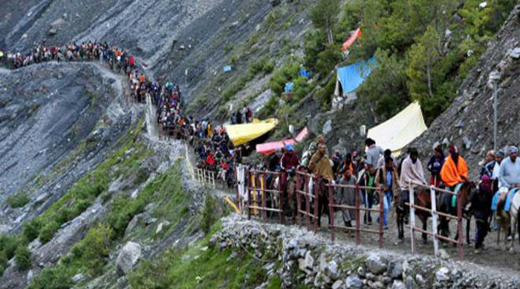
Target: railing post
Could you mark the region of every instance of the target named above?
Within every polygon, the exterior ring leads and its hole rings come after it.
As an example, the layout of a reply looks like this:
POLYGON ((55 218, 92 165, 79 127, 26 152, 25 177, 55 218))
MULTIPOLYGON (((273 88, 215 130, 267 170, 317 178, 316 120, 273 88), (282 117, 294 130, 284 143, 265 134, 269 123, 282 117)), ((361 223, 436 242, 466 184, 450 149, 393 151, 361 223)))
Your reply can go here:
POLYGON ((458 220, 457 226, 458 236, 457 245, 459 253, 459 257, 462 262, 464 259, 464 255, 463 242, 464 238, 462 226, 463 225, 462 206, 460 189, 458 193, 457 191, 457 222, 458 220))
POLYGON ((261 191, 262 205, 263 208, 262 213, 262 218, 264 222, 267 220, 267 216, 265 208, 266 208, 266 198, 265 193, 266 195, 265 186, 265 176, 263 173, 260 178, 261 191))
MULTIPOLYGON (((320 205, 319 202, 319 194, 323 193, 321 191, 320 183, 316 183, 316 182, 314 184, 313 192, 315 204, 314 211, 314 232, 315 234, 318 232, 319 218, 320 205)), ((315 181, 317 180, 319 179, 315 177, 315 181)))
POLYGON ((415 254, 416 252, 415 228, 415 208, 414 191, 413 186, 410 182, 409 187, 409 192, 410 212, 410 221, 409 219, 410 227, 411 241, 412 253, 415 254))
POLYGON ((282 181, 281 181, 283 176, 282 173, 278 172, 278 176, 279 180, 277 191, 278 191, 279 199, 279 211, 280 209, 279 217, 280 223, 283 224, 285 223, 285 216, 283 208, 284 208, 284 198, 285 198, 282 186, 282 181))
POLYGON ((248 220, 251 220, 251 207, 250 209, 251 203, 251 189, 250 191, 251 184, 251 180, 249 172, 249 170, 246 170, 245 173, 246 180, 247 186, 246 185, 247 195, 247 206, 248 220))
POLYGON ((301 212, 300 214, 301 206, 301 194, 300 196, 301 182, 302 177, 301 175, 297 173, 296 176, 296 188, 295 192, 297 205, 296 208, 297 211, 295 212, 298 226, 301 226, 301 212))
POLYGON ((434 238, 433 237, 434 250, 434 254, 437 258, 439 255, 439 251, 437 234, 438 222, 438 216, 436 208, 436 195, 435 186, 431 184, 430 191, 431 204, 432 218, 432 230, 434 238))
POLYGON ((307 229, 310 230, 310 206, 309 191, 310 191, 309 184, 310 178, 311 177, 307 176, 305 177, 306 181, 305 186, 305 191, 306 209, 306 217, 305 215, 307 229))
POLYGON ((330 181, 328 185, 329 203, 329 213, 330 225, 329 225, 331 233, 331 241, 333 242, 335 241, 334 220, 334 188, 332 183, 330 181))
MULTIPOLYGON (((253 205, 254 207, 258 206, 258 200, 257 179, 256 172, 253 171, 251 175, 252 181, 252 186, 253 190, 252 194, 253 200, 253 205)), ((253 214, 257 215, 258 213, 258 211, 255 207, 253 210, 253 214)))
POLYGON ((383 229, 384 205, 385 197, 382 186, 378 189, 380 201, 379 208, 379 248, 383 248, 383 239, 384 227, 383 229))
POLYGON ((356 216, 356 232, 355 230, 356 238, 356 245, 359 246, 360 244, 360 227, 361 223, 360 218, 361 213, 360 212, 360 195, 359 184, 356 184, 355 192, 355 196, 356 216))
POLYGON ((240 190, 241 182, 239 181, 240 177, 239 178, 239 173, 236 166, 234 166, 233 175, 235 183, 236 189, 237 201, 239 209, 242 213, 242 208, 241 201, 240 190))

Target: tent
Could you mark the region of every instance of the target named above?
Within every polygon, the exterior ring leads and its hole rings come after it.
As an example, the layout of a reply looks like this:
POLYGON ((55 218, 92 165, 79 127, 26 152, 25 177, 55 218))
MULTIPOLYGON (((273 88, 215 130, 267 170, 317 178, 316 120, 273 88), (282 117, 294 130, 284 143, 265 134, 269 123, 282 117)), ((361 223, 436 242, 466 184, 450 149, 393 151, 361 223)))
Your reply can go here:
POLYGON ((423 117, 420 105, 416 101, 390 119, 383 123, 369 130, 367 137, 375 140, 378 145, 386 149, 390 149, 394 155, 399 155, 402 149, 425 131, 427 130, 423 117))
POLYGON ((238 146, 249 142, 264 135, 272 130, 276 127, 278 123, 278 119, 269 119, 262 121, 257 121, 252 123, 232 125, 224 125, 227 133, 234 146, 238 146))
POLYGON ((360 86, 369 75, 372 71, 372 67, 376 62, 374 56, 369 59, 364 61, 361 61, 351 65, 343 67, 337 69, 337 79, 336 86, 335 95, 340 96, 344 96, 353 92, 360 86))
POLYGON ((293 138, 280 141, 270 142, 271 143, 257 144, 256 146, 256 150, 257 152, 262 154, 267 155, 274 153, 277 148, 282 148, 290 144, 294 145, 295 143, 300 142, 308 135, 308 130, 306 126, 297 136, 294 140, 293 138))
POLYGON ((362 32, 360 28, 358 28, 352 34, 344 43, 342 47, 342 51, 345 52, 346 52, 351 45, 355 42, 355 40, 360 38, 362 34, 362 32))

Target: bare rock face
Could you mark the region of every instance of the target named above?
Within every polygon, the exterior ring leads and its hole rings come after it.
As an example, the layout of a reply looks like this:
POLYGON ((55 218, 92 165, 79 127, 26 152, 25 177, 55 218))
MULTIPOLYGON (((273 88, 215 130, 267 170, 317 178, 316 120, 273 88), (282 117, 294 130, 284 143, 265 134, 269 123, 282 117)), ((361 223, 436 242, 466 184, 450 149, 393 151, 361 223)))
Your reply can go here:
POLYGON ((142 249, 140 245, 136 243, 132 242, 128 242, 122 249, 117 258, 116 263, 117 268, 119 273, 125 275, 129 273, 134 267, 137 263, 141 257, 142 253, 142 249))

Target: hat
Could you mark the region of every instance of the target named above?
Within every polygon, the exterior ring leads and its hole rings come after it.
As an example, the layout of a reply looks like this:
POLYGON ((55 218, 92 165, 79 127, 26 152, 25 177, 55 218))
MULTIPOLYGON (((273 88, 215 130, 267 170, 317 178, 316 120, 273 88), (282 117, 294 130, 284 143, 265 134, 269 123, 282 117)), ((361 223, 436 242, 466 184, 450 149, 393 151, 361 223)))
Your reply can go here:
POLYGON ((511 146, 509 149, 509 154, 514 154, 518 153, 518 148, 514 146, 511 146))
POLYGON ((505 156, 505 154, 503 150, 499 150, 496 154, 497 158, 498 157, 504 158, 505 156))
POLYGON ((286 147, 287 151, 294 151, 294 146, 292 144, 288 144, 286 147))

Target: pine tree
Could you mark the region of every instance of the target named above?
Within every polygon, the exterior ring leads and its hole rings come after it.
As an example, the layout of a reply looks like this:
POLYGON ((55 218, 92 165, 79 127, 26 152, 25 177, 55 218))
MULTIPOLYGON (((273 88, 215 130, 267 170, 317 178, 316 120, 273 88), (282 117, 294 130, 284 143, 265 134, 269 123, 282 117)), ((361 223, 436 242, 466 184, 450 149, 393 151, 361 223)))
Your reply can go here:
POLYGON ((315 7, 311 10, 310 17, 315 28, 325 31, 327 35, 328 44, 330 45, 334 43, 333 31, 334 27, 338 20, 338 15, 340 11, 340 0, 319 0, 315 7))

